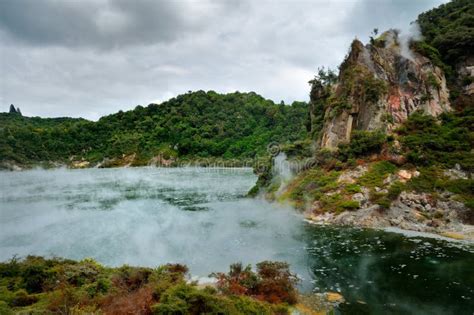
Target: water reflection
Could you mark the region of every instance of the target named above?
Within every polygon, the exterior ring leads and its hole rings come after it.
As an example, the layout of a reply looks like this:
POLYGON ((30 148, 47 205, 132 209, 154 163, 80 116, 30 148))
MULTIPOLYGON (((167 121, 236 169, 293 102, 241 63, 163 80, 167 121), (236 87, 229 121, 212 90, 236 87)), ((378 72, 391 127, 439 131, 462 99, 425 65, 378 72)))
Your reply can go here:
POLYGON ((305 226, 307 238, 307 251, 312 255, 308 262, 311 270, 314 286, 313 290, 317 292, 334 291, 341 292, 349 303, 340 307, 346 313, 411 314, 470 314, 474 308, 474 261, 473 246, 450 243, 440 240, 421 238, 408 238, 399 234, 363 229, 317 227, 305 226))

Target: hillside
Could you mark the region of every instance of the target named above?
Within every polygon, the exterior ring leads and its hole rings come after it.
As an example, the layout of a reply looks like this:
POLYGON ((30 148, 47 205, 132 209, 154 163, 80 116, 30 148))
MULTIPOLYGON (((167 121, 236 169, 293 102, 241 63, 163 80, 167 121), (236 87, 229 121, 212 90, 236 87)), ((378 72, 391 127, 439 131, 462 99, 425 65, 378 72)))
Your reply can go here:
POLYGON ((246 159, 265 154, 267 144, 273 142, 283 143, 306 138, 307 103, 294 102, 292 105, 276 104, 254 93, 241 93, 219 94, 215 92, 198 91, 185 94, 159 104, 151 104, 147 107, 137 106, 134 110, 118 113, 103 117, 96 122, 79 119, 59 118, 49 119, 21 117, 15 114, 0 114, 0 162, 27 165, 43 162, 70 163, 79 167, 101 163, 105 166, 136 165, 147 165, 151 162, 172 161, 178 159, 218 158, 227 159, 246 159))
POLYGON ((314 150, 297 146, 281 146, 284 156, 278 155, 267 168, 260 172, 259 179, 251 194, 262 194, 270 199, 290 203, 304 211, 309 220, 320 223, 331 223, 373 227, 400 227, 404 229, 438 233, 453 237, 474 239, 474 92, 472 88, 474 63, 471 46, 474 28, 472 24, 473 2, 458 0, 421 14, 418 20, 425 39, 408 38, 396 30, 388 30, 365 45, 357 39, 353 41, 348 54, 336 73, 322 68, 310 83, 310 124, 314 150), (447 44, 455 34, 456 44, 447 44), (293 174, 288 176, 288 166, 293 174))

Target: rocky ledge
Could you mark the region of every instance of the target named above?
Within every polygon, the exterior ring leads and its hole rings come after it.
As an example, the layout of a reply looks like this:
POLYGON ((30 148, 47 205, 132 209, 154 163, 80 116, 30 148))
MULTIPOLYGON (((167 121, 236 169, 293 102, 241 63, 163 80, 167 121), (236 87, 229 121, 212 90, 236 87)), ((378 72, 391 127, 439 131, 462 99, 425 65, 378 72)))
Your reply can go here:
MULTIPOLYGON (((331 224, 375 228, 383 228, 394 227, 406 230, 437 234, 448 238, 474 241, 474 227, 472 220, 472 210, 462 201, 462 197, 458 194, 447 190, 439 190, 431 192, 419 192, 411 190, 409 181, 420 176, 420 172, 416 170, 407 170, 401 169, 386 176, 383 180, 381 187, 367 187, 362 185, 364 177, 370 172, 372 165, 361 165, 352 170, 347 170, 341 173, 337 179, 337 188, 326 192, 330 196, 346 193, 346 198, 358 204, 358 207, 340 211, 327 211, 327 207, 320 201, 314 201, 305 212, 305 216, 310 222, 320 224, 331 224), (386 204, 381 200, 387 200, 397 184, 400 191, 386 204), (357 192, 347 195, 347 186, 357 187, 357 192)), ((472 178, 473 174, 467 173, 458 167, 444 171, 442 177, 456 182, 472 178)))

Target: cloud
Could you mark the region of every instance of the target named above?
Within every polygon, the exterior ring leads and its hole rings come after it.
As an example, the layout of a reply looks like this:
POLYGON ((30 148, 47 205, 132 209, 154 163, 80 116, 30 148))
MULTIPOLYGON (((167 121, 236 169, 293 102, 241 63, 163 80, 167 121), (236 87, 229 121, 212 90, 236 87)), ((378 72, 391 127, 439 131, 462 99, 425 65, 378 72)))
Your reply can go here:
POLYGON ((0 103, 6 110, 11 102, 21 108, 25 115, 56 116, 80 116, 96 120, 102 115, 133 108, 138 104, 145 105, 155 100, 165 100, 171 96, 196 89, 215 90, 219 92, 242 91, 254 91, 276 101, 308 100, 308 82, 319 66, 337 67, 346 53, 352 39, 357 37, 366 42, 373 28, 385 29, 407 25, 421 12, 439 4, 442 0, 410 1, 378 1, 372 0, 350 1, 249 1, 182 0, 178 1, 125 0, 69 1, 47 0, 2 0, 0 4, 0 66, 3 75, 0 79, 0 103))
MULTIPOLYGON (((129 45, 148 45, 161 42, 169 42, 187 33, 198 31, 201 20, 189 16, 192 12, 187 5, 190 1, 159 1, 143 0, 129 1, 125 0, 69 1, 45 0, 41 1, 31 0, 5 0, 0 2, 0 24, 5 32, 11 37, 22 41, 27 44, 42 46, 51 45, 74 47, 91 47, 104 49, 117 48, 129 45)), ((212 7, 208 7, 211 11, 202 13, 199 17, 205 18, 208 13, 212 13, 212 7)))

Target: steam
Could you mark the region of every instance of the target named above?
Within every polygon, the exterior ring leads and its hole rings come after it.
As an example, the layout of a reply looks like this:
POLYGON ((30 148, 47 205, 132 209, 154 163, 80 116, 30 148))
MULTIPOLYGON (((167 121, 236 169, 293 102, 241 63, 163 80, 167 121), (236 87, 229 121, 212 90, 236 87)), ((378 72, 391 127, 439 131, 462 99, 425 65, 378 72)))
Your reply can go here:
POLYGON ((282 181, 287 182, 292 179, 293 175, 291 168, 290 162, 287 160, 287 156, 284 152, 280 152, 274 159, 273 162, 273 166, 274 174, 279 177, 282 181))
POLYGON ((302 220, 292 209, 260 200, 242 198, 257 180, 250 169, 236 169, 230 170, 193 168, 171 169, 143 168, 132 169, 42 170, 0 173, 0 260, 4 261, 16 254, 23 257, 30 254, 65 257, 75 259, 91 257, 102 263, 115 266, 125 264, 155 267, 161 264, 174 262, 187 264, 194 276, 206 276, 213 271, 226 271, 231 263, 240 261, 253 264, 265 260, 287 260, 296 272, 304 274, 305 270, 296 251, 305 247, 300 236, 302 220))
POLYGON ((366 47, 363 47, 362 53, 362 57, 364 61, 364 62, 369 68, 371 70, 375 72, 375 68, 374 63, 368 50, 366 47))
POLYGON ((284 191, 288 184, 294 176, 292 169, 292 165, 290 161, 289 162, 286 155, 284 152, 280 152, 277 156, 274 157, 273 162, 273 168, 274 180, 279 181, 279 187, 275 195, 280 195, 284 191))
POLYGON ((401 30, 398 39, 400 46, 400 55, 409 60, 414 61, 414 56, 409 46, 411 41, 418 41, 422 40, 422 36, 420 27, 419 27, 418 23, 414 22, 410 24, 410 25, 407 29, 403 30, 401 30))

